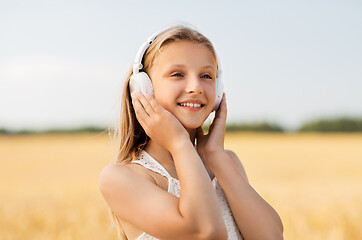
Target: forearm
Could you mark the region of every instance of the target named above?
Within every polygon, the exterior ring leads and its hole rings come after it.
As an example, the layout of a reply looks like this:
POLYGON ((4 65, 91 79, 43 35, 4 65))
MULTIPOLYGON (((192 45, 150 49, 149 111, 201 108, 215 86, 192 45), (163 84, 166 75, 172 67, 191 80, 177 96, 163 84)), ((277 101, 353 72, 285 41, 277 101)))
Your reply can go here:
POLYGON ((180 143, 179 147, 175 149, 170 153, 172 154, 180 183, 181 191, 180 195, 179 208, 180 214, 185 218, 189 219, 197 224, 206 227, 211 226, 221 228, 221 232, 225 228, 217 197, 209 176, 201 159, 200 158, 191 142, 180 143))
POLYGON ((283 229, 280 218, 275 210, 257 193, 235 167, 231 158, 225 151, 216 154, 208 155, 207 163, 211 170, 217 178, 223 190, 228 201, 236 222, 241 232, 245 239, 283 239, 282 233, 283 229))

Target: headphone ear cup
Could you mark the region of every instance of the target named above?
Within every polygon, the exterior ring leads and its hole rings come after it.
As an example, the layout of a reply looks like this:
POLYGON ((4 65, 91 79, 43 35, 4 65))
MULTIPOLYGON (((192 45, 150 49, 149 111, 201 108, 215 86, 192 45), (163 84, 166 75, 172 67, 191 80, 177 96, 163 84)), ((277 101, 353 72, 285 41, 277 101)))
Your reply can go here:
POLYGON ((151 80, 147 73, 145 72, 139 72, 139 73, 132 75, 130 79, 129 84, 130 94, 131 94, 136 91, 139 91, 143 93, 143 94, 146 93, 151 95, 154 96, 154 94, 151 80))
POLYGON ((218 108, 221 102, 223 95, 224 87, 222 82, 221 79, 217 78, 216 79, 216 84, 215 89, 216 87, 215 91, 216 90, 215 100, 214 104, 213 109, 212 111, 216 111, 218 108))

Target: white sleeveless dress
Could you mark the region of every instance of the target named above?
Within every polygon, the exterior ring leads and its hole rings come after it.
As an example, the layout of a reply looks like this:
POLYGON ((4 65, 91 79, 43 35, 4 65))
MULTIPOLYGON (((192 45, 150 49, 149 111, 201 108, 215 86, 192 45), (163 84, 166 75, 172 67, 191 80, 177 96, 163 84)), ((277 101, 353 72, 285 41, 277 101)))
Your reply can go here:
MULTIPOLYGON (((243 239, 233 217, 232 212, 222 189, 215 176, 212 181, 212 185, 214 186, 220 205, 224 222, 227 229, 228 235, 228 240, 241 240, 243 239)), ((167 177, 168 181, 168 192, 177 197, 180 198, 180 185, 179 180, 172 177, 170 175, 163 166, 150 156, 145 150, 141 151, 137 160, 134 160, 131 162, 139 164, 143 166, 148 169, 160 174, 163 176, 167 177)), ((157 238, 151 236, 144 232, 135 240, 157 240, 157 238)))

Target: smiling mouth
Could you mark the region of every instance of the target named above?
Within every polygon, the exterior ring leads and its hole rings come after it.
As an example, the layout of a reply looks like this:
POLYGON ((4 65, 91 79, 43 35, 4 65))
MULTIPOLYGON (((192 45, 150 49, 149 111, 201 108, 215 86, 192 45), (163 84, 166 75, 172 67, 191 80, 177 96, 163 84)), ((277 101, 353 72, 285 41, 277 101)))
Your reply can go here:
POLYGON ((194 103, 178 103, 179 106, 183 107, 196 108, 200 108, 206 105, 202 104, 194 103))

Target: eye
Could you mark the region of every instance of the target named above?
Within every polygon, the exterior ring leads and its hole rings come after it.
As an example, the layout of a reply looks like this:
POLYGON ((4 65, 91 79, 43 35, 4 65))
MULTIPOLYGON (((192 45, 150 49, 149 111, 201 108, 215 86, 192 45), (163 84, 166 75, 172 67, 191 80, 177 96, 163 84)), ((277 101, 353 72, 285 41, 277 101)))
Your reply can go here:
POLYGON ((212 79, 212 78, 209 74, 205 74, 201 76, 201 78, 205 78, 212 79))
POLYGON ((182 77, 184 76, 180 73, 175 73, 170 76, 174 77, 182 77))

